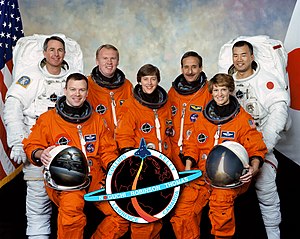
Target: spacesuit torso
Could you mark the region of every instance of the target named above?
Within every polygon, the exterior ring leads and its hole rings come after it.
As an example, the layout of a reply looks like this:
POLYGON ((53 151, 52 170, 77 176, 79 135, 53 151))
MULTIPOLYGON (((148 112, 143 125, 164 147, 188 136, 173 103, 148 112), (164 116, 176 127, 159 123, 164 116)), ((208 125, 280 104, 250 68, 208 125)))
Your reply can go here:
POLYGON ((235 95, 242 107, 254 118, 257 129, 263 133, 265 142, 269 150, 274 147, 280 138, 279 133, 285 128, 288 117, 287 108, 290 102, 289 94, 282 82, 275 76, 261 68, 258 64, 256 69, 252 75, 243 79, 236 79, 236 72, 233 76, 235 83, 235 95))
POLYGON ((65 68, 62 68, 60 75, 51 75, 47 70, 45 66, 43 68, 40 63, 37 67, 32 67, 29 74, 24 75, 20 76, 16 82, 14 86, 10 87, 6 97, 14 97, 20 101, 24 107, 23 113, 24 115, 24 122, 30 129, 35 123, 37 118, 43 113, 50 109, 54 108, 56 100, 63 95, 63 90, 67 76, 73 71, 65 63, 65 68))
MULTIPOLYGON (((38 117, 43 113, 55 107, 56 100, 63 95, 63 90, 67 76, 71 73, 75 72, 75 69, 70 68, 66 62, 63 66, 59 75, 52 75, 47 71, 46 66, 43 66, 42 61, 40 64, 27 68, 24 74, 15 76, 16 81, 15 81, 8 90, 6 97, 7 98, 5 106, 5 120, 6 124, 11 122, 14 126, 13 130, 8 130, 9 134, 8 139, 8 145, 10 146, 17 143, 21 143, 24 138, 28 137, 31 127, 35 124, 38 117), (21 109, 22 110, 16 110, 16 108, 21 109), (21 111, 22 115, 19 115, 21 111)), ((25 180, 38 179, 43 179, 41 170, 39 168, 26 163, 23 168, 25 180)))
POLYGON ((132 94, 132 85, 130 81, 126 79, 124 74, 121 70, 117 69, 114 79, 113 78, 111 83, 102 79, 102 74, 98 71, 98 66, 93 69, 92 74, 88 77, 89 83, 89 93, 87 99, 91 104, 95 111, 102 116, 107 127, 113 132, 117 125, 117 123, 120 117, 120 112, 122 105, 132 94))
POLYGON ((252 118, 239 104, 235 97, 231 96, 230 99, 230 110, 224 111, 222 116, 218 113, 216 103, 212 100, 206 105, 205 110, 201 115, 198 122, 194 124, 193 131, 190 138, 186 140, 184 154, 190 156, 196 160, 198 168, 204 171, 207 157, 212 148, 216 145, 229 140, 237 142, 243 145, 247 151, 250 158, 254 156, 259 156, 263 159, 266 152, 266 146, 262 138, 262 134, 257 131, 252 118))
POLYGON ((167 94, 164 89, 159 86, 157 86, 159 94, 159 101, 155 103, 150 103, 144 100, 141 93, 141 85, 137 85, 134 90, 134 96, 132 96, 126 100, 122 107, 120 120, 117 128, 116 129, 116 140, 120 149, 131 148, 138 148, 140 143, 140 139, 144 137, 148 148, 154 149, 164 153, 167 157, 171 158, 171 148, 170 139, 173 135, 173 127, 171 117, 170 107, 167 100, 167 94))
POLYGON ((200 75, 198 82, 190 83, 187 82, 182 74, 178 76, 172 84, 172 86, 168 93, 172 114, 172 119, 174 127, 174 137, 171 138, 172 148, 172 158, 174 163, 178 170, 182 171, 184 170, 184 166, 179 157, 180 152, 182 151, 184 147, 183 143, 185 139, 189 137, 191 133, 191 129, 202 113, 206 104, 211 100, 211 95, 208 90, 207 77, 203 71, 200 75))

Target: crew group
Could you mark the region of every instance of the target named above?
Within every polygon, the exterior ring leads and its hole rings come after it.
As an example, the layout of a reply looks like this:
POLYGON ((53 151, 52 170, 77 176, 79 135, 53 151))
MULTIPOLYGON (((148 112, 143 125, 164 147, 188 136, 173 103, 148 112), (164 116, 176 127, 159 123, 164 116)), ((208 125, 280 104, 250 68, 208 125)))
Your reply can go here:
MULTIPOLYGON (((84 212, 84 195, 88 192, 94 191, 104 186, 106 170, 119 155, 139 146, 141 138, 145 139, 147 147, 158 150, 170 158, 179 171, 194 169, 202 170, 203 176, 183 186, 177 203, 171 214, 171 222, 176 238, 189 239, 200 238, 200 222, 203 208, 209 203, 209 217, 212 225, 211 234, 218 238, 233 238, 235 230, 234 202, 237 196, 247 191, 252 180, 254 180, 268 239, 280 239, 279 225, 281 220, 280 203, 275 182, 277 161, 273 154, 273 149, 279 139, 279 133, 283 130, 287 120, 289 97, 288 93, 271 74, 266 72, 255 62, 252 45, 246 41, 239 41, 234 44, 232 50, 232 58, 235 71, 233 75, 219 73, 208 80, 202 69, 202 57, 194 51, 187 51, 181 58, 181 73, 173 82, 168 93, 159 84, 161 80, 159 68, 150 64, 145 64, 137 72, 137 83, 134 87, 119 68, 119 53, 117 48, 109 44, 101 45, 96 52, 96 65, 88 77, 82 74, 78 66, 72 65, 64 59, 66 52, 65 42, 61 37, 54 35, 45 40, 43 48, 44 59, 38 64, 15 77, 14 84, 8 89, 4 111, 4 120, 8 136, 8 144, 12 149, 11 158, 23 165, 24 178, 27 184, 26 210, 27 222, 27 234, 29 239, 49 239, 51 232, 50 228, 51 208, 50 198, 58 207, 57 229, 57 239, 83 238, 86 219, 84 212), (90 169, 91 181, 89 187, 70 191, 45 186, 43 178, 43 168, 51 162, 50 151, 56 146, 65 144, 79 148, 87 155, 90 169), (246 173, 240 177, 241 185, 233 188, 213 187, 205 181, 205 167, 207 156, 213 147, 226 141, 233 141, 243 145, 249 156, 249 164, 246 173)), ((163 225, 162 220, 144 224, 130 222, 119 216, 106 201, 94 203, 105 216, 91 238, 121 238, 129 229, 132 238, 160 238, 160 232, 163 225)))

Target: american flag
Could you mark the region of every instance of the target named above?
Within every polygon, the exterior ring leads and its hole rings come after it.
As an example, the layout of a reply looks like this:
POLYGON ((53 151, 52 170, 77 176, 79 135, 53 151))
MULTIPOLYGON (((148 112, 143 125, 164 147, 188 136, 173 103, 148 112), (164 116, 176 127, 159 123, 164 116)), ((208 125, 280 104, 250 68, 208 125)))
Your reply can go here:
POLYGON ((0 144, 0 188, 15 177, 21 170, 22 166, 18 165, 9 159, 10 150, 7 144, 6 132, 5 127, 3 123, 3 111, 5 96, 8 88, 12 82, 12 51, 18 39, 24 36, 22 24, 21 17, 17 0, 0 0, 0 70, 1 68, 0 77, 0 144))

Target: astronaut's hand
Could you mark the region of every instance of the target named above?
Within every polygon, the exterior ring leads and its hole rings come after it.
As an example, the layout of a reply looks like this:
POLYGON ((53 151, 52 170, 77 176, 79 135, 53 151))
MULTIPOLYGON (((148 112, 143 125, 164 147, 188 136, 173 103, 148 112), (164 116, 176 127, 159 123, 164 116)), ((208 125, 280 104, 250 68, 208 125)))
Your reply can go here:
POLYGON ((15 162, 19 164, 24 163, 25 163, 25 162, 27 158, 23 148, 23 144, 16 144, 15 146, 14 144, 11 150, 10 158, 15 162))

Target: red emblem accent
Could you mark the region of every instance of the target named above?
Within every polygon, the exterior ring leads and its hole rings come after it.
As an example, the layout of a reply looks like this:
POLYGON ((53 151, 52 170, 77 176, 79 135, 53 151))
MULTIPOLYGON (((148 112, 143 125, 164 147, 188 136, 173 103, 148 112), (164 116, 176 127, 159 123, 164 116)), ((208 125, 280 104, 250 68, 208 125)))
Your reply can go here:
POLYGON ((271 90, 272 89, 274 88, 274 83, 272 82, 268 82, 267 84, 267 88, 271 90))

